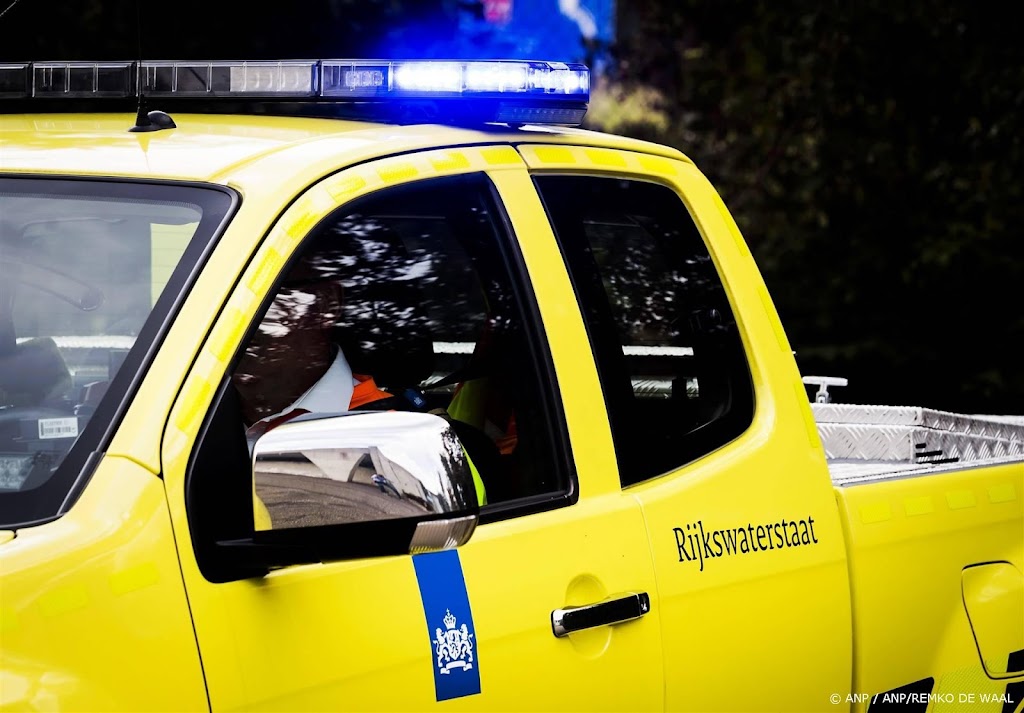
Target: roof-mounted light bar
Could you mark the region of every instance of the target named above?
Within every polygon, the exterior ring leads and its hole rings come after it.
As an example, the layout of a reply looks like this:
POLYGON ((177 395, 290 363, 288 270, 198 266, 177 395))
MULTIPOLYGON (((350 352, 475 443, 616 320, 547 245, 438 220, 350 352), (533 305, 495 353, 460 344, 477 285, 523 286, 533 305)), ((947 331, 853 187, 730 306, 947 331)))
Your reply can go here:
POLYGON ((142 72, 141 83, 143 92, 148 96, 219 97, 316 97, 317 93, 318 62, 312 61, 197 62, 161 61, 141 63, 142 72))
POLYGON ((452 96, 475 97, 481 95, 567 97, 589 99, 589 71, 585 66, 546 62, 511 61, 471 61, 461 62, 405 61, 323 60, 321 64, 323 72, 322 91, 324 96, 372 97, 383 95, 421 97, 452 96))
POLYGON ((201 99, 228 98, 267 101, 307 101, 330 104, 369 104, 397 108, 404 104, 432 102, 447 109, 447 114, 469 113, 475 120, 525 123, 579 124, 585 115, 590 92, 590 71, 583 65, 551 62, 504 60, 480 61, 403 61, 351 60, 233 61, 55 62, 0 64, 0 99, 55 98, 131 98, 140 90, 148 97, 201 99))

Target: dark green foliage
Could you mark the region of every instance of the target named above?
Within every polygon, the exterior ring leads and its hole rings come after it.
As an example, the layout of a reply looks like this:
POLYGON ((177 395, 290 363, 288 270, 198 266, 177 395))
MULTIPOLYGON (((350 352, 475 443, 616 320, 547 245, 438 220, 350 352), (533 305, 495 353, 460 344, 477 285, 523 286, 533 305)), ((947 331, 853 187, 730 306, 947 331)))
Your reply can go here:
POLYGON ((1024 107, 1024 44, 1019 41, 1016 21, 1002 6, 928 1, 906 4, 877 1, 838 4, 711 2, 688 0, 636 0, 619 5, 618 86, 646 85, 659 92, 668 122, 663 130, 641 121, 618 130, 675 145, 693 158, 722 193, 750 243, 785 324, 803 372, 848 376, 852 386, 839 392, 841 400, 920 405, 958 411, 1024 413, 1024 298, 1024 259, 1021 132, 1024 107))

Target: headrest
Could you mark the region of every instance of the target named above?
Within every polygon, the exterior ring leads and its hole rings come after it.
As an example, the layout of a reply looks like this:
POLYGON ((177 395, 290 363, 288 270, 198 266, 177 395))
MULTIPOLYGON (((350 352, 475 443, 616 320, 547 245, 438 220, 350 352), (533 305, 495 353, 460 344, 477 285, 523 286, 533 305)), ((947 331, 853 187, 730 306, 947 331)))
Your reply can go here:
POLYGON ((13 352, 0 357, 0 391, 4 392, 8 400, 16 405, 25 406, 38 405, 48 400, 58 397, 71 387, 71 376, 64 360, 53 339, 48 337, 33 339, 17 344, 13 352))

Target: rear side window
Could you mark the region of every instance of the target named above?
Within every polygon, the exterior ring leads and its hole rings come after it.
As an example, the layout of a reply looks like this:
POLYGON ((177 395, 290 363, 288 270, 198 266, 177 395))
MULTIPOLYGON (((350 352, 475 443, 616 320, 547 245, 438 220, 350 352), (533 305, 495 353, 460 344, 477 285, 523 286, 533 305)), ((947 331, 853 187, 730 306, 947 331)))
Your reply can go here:
POLYGON ((753 419, 753 392, 744 350, 725 290, 703 239, 679 196, 668 187, 646 182, 584 176, 536 176, 535 182, 557 235, 586 323, 606 402, 622 484, 626 486, 667 473, 718 448, 741 434, 753 419))

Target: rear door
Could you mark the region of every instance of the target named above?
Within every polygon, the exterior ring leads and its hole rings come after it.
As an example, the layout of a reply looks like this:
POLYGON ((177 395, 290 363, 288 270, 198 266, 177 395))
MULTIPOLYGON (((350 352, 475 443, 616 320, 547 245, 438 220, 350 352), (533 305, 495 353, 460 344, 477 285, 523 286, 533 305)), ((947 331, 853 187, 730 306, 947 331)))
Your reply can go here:
MULTIPOLYGON (((340 172, 313 187, 284 213, 238 281, 184 383, 167 425, 162 455, 166 485, 212 708, 217 710, 422 709, 434 706, 485 709, 661 709, 663 704, 660 630, 652 562, 640 508, 619 486, 608 428, 582 322, 543 212, 522 160, 510 146, 429 152, 382 160, 340 172), (368 373, 391 394, 419 391, 428 408, 441 408, 491 440, 493 450, 469 450, 487 486, 488 502, 472 540, 457 551, 280 568, 260 578, 226 575, 235 563, 220 561, 211 543, 251 533, 251 483, 244 443, 245 403, 270 412, 287 396, 288 380, 320 359, 315 349, 287 347, 288 332, 326 319, 318 294, 292 268, 301 253, 344 300, 330 333, 356 373, 368 373), (618 599, 613 609, 588 610, 590 628, 555 636, 552 613, 618 599), (255 339, 278 341, 272 368, 246 369, 255 339)), ((564 618, 567 629, 579 624, 579 611, 564 618)))
POLYGON ((833 491, 793 357, 757 270, 718 196, 692 165, 677 161, 603 149, 521 147, 557 234, 584 316, 597 362, 622 490, 635 498, 643 510, 658 579, 666 674, 666 708, 676 710, 819 710, 831 707, 836 694, 845 702, 851 679, 851 617, 844 543, 833 491))

